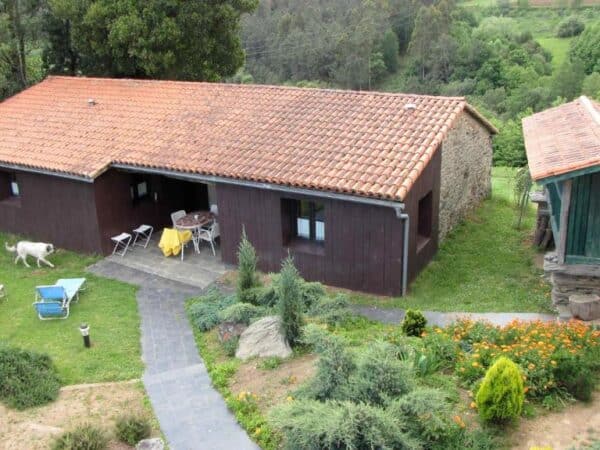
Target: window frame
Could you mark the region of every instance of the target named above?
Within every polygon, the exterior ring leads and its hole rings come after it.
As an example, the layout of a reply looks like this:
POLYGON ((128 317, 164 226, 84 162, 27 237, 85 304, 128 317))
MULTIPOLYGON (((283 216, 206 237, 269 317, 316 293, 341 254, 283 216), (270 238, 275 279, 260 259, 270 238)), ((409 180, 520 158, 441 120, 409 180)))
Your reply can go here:
POLYGON ((319 210, 323 210, 323 215, 325 207, 324 203, 306 199, 298 199, 296 202, 296 206, 294 220, 293 238, 311 242, 322 245, 325 243, 325 232, 323 231, 323 239, 318 239, 317 232, 317 222, 323 222, 323 229, 325 224, 325 220, 317 220, 317 213, 319 210), (298 219, 305 219, 309 221, 309 233, 308 237, 299 234, 298 227, 298 219), (303 203, 308 207, 308 216, 301 214, 303 203), (316 207, 320 205, 320 208, 316 207))
POLYGON ((134 205, 144 201, 150 200, 151 195, 151 187, 150 180, 144 176, 135 175, 130 185, 130 196, 131 200, 134 205), (140 195, 140 185, 145 185, 145 191, 140 195))

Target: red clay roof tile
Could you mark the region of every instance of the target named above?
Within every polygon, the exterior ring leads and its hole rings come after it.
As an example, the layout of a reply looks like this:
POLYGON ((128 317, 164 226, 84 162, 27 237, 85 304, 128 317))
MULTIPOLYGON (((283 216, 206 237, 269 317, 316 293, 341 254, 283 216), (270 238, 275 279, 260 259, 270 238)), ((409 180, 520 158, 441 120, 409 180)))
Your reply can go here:
POLYGON ((562 175, 574 171, 600 165, 600 104, 582 96, 574 101, 537 113, 522 120, 526 149, 531 175, 534 180, 538 180, 554 176, 562 175))
POLYGON ((460 113, 466 110, 493 133, 496 129, 461 98, 249 85, 71 77, 51 77, 0 104, 0 163, 54 171, 93 179, 115 163, 128 165, 227 177, 402 201, 460 113), (417 106, 412 112, 404 108, 409 102, 417 106), (93 106, 88 105, 88 98, 96 101, 93 106))

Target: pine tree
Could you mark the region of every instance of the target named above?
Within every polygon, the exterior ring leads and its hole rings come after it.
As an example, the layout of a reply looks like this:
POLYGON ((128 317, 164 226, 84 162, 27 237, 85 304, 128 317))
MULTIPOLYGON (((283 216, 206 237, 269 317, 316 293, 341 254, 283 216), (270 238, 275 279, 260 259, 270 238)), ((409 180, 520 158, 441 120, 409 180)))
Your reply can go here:
POLYGON ((291 257, 289 255, 282 264, 279 283, 279 306, 281 321, 282 331, 288 343, 293 346, 299 343, 301 335, 301 329, 303 325, 301 296, 300 295, 300 277, 291 257))
POLYGON ((248 239, 244 227, 241 239, 238 249, 238 273, 237 290, 238 298, 243 298, 243 293, 249 289, 260 286, 260 281, 256 272, 256 268, 258 260, 255 249, 254 248, 248 239))

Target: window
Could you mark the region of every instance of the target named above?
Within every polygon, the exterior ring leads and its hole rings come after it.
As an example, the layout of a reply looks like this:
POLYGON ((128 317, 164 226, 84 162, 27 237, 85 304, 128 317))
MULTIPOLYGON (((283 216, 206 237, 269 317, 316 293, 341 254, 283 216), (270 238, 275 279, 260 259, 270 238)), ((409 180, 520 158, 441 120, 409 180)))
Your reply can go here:
POLYGON ((0 172, 0 201, 9 201, 20 202, 20 197, 21 193, 19 184, 17 178, 15 174, 10 172, 0 172))
POLYGON ((149 198, 150 192, 149 188, 149 184, 147 180, 137 176, 134 177, 132 185, 130 187, 130 195, 133 202, 136 203, 142 200, 149 198))
POLYGON ((19 197, 20 195, 19 185, 15 174, 11 174, 10 177, 10 195, 13 197, 19 197))
POLYGON ((432 234, 432 222, 433 216, 432 205, 432 193, 431 191, 423 197, 419 202, 418 207, 417 239, 417 247, 419 249, 429 242, 432 234))
POLYGON ((284 244, 286 244, 295 239, 320 243, 324 242, 325 238, 325 209, 323 203, 306 200, 301 200, 283 199, 282 204, 284 244))

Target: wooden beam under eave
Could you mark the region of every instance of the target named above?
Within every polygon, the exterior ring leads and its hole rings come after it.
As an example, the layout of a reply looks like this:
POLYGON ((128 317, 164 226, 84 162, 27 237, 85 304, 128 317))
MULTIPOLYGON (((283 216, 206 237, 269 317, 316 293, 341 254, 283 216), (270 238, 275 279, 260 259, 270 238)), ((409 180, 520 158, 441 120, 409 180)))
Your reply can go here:
POLYGON ((572 186, 572 180, 568 179, 563 182, 561 197, 561 205, 559 227, 559 240, 557 244, 557 253, 558 261, 561 265, 565 263, 568 228, 568 222, 570 206, 572 186))

